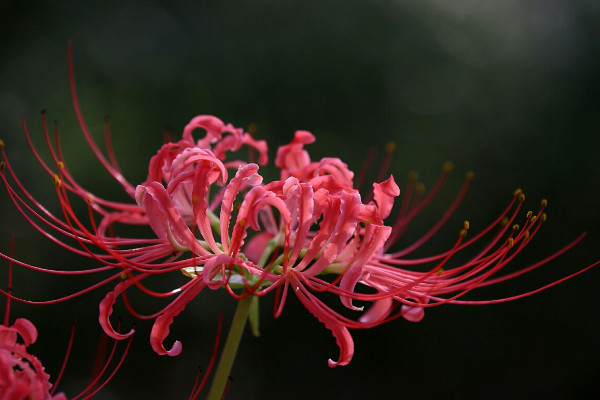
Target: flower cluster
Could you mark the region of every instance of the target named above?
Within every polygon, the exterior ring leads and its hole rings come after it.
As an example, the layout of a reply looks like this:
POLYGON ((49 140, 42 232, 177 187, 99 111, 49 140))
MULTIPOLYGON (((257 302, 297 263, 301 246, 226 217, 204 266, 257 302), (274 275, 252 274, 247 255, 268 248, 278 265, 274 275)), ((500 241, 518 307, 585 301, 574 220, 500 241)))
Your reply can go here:
MULTIPOLYGON (((149 162, 147 180, 135 186, 123 177, 107 135, 107 156, 98 148, 81 114, 70 63, 71 90, 80 127, 97 159, 131 198, 131 202, 115 202, 93 194, 78 184, 63 160, 56 131, 53 142, 43 113, 43 132, 53 161, 47 164, 35 148, 24 119, 25 134, 38 163, 52 177, 61 206, 60 216, 46 209, 21 183, 0 144, 3 158, 0 177, 13 205, 36 230, 63 248, 98 262, 97 268, 72 271, 47 270, 0 255, 28 269, 70 275, 107 273, 97 284, 76 293, 43 303, 67 300, 104 285, 114 284, 99 305, 99 325, 115 340, 130 338, 134 330, 121 334, 111 323, 112 310, 119 297, 134 317, 155 320, 150 336, 151 346, 157 354, 179 355, 183 347, 178 340, 168 349, 164 344, 175 317, 205 289, 225 290, 235 299, 257 298, 273 292, 275 296, 274 316, 281 314, 289 292, 296 296, 306 309, 331 331, 341 352, 337 360, 328 360, 331 367, 349 364, 355 351, 350 329, 369 328, 400 317, 413 322, 421 321, 427 308, 443 304, 488 304, 507 301, 536 293, 591 268, 597 263, 536 290, 510 297, 488 300, 465 300, 462 296, 478 288, 515 278, 542 265, 573 247, 584 235, 537 263, 503 275, 501 271, 528 245, 545 221, 545 199, 537 212, 521 212, 525 196, 517 189, 505 210, 484 229, 470 236, 468 221, 459 229, 456 241, 439 254, 413 259, 410 255, 428 241, 450 220, 470 185, 472 174, 468 174, 463 186, 439 221, 410 246, 398 250, 397 243, 413 219, 425 209, 442 187, 452 166, 447 163, 437 184, 426 194, 413 178, 402 196, 393 176, 374 183, 369 194, 360 194, 349 166, 337 157, 313 161, 305 147, 316 139, 309 131, 297 131, 289 144, 278 147, 274 163, 280 177, 267 183, 259 170, 268 163, 267 143, 211 115, 195 116, 184 128, 181 140, 165 143, 149 162), (127 291, 134 288, 152 297, 168 299, 165 307, 149 315, 139 314, 128 300, 127 291), (151 289, 144 283, 149 277, 184 273, 190 280, 163 293, 151 289), (151 234, 149 238, 114 234, 122 226, 145 226, 151 234), (74 211, 71 200, 74 196, 87 204, 89 216, 84 220, 74 211), (477 244, 479 248, 466 261, 455 262, 456 257, 477 244), (199 140, 193 137, 200 130, 199 140)), ((31 329, 4 328, 14 336, 31 337, 31 329)), ((9 297, 32 303, 5 293, 9 297)))
MULTIPOLYGON (((533 238, 545 219, 545 200, 537 213, 527 213, 522 227, 515 224, 524 200, 522 192, 517 190, 505 211, 484 230, 467 239, 468 222, 462 229, 455 244, 445 252, 425 258, 411 259, 406 256, 432 237, 450 217, 463 197, 470 182, 471 175, 444 216, 420 239, 405 249, 393 251, 393 244, 416 215, 422 211, 440 189, 450 169, 447 164, 439 183, 424 198, 412 180, 394 219, 390 218, 395 200, 401 192, 392 175, 385 181, 373 184, 372 200, 367 202, 354 187, 353 172, 338 157, 312 161, 305 147, 316 139, 308 131, 297 131, 291 143, 278 149, 274 165, 281 171, 279 179, 264 183, 257 164, 230 157, 244 147, 258 154, 258 164, 267 164, 267 144, 212 116, 197 116, 184 128, 181 141, 165 143, 149 163, 148 179, 135 188, 124 179, 111 151, 107 159, 98 149, 78 111, 83 132, 100 161, 136 202, 128 203, 113 202, 93 195, 77 183, 60 157, 60 151, 51 147, 54 169, 46 164, 32 145, 34 156, 53 178, 62 209, 62 219, 48 212, 20 183, 3 151, 2 179, 14 205, 38 231, 65 248, 98 261, 101 267, 67 273, 82 274, 115 271, 93 287, 66 297, 72 297, 112 281, 118 281, 100 304, 99 320, 104 331, 116 340, 130 337, 134 332, 119 333, 111 326, 110 317, 116 300, 121 296, 134 316, 155 319, 150 338, 152 348, 159 354, 178 355, 182 344, 177 340, 169 350, 163 344, 174 318, 205 288, 226 290, 236 299, 276 292, 275 316, 281 314, 288 292, 294 293, 305 307, 332 332, 340 349, 339 360, 329 360, 329 366, 345 365, 351 360, 354 348, 349 329, 368 328, 399 317, 418 322, 428 307, 446 303, 478 303, 459 298, 476 288, 506 280, 535 268, 568 249, 571 245, 536 264, 504 276, 497 275, 533 238), (150 316, 143 316, 135 311, 127 300, 126 292, 132 285, 151 296, 173 298, 168 305, 150 316), (155 292, 145 286, 142 281, 151 276, 181 272, 190 277, 188 282, 167 292, 155 292), (145 239, 112 235, 116 225, 147 225, 154 233, 155 238, 145 239), (484 237, 489 237, 484 247, 466 263, 450 267, 454 256, 484 237), (90 211, 89 221, 83 222, 72 209, 69 193, 86 201, 90 211), (342 306, 356 312, 357 318, 351 318, 322 299, 322 292, 337 295, 342 306), (426 273, 408 269, 418 265, 430 265, 426 273), (202 129, 205 135, 195 141, 192 134, 202 129), (6 170, 16 183, 8 182, 6 170)), ((47 142, 51 143, 44 117, 44 130, 47 142)), ((482 301, 489 304, 513 298, 482 301)), ((25 124, 26 137, 32 142, 25 124)))

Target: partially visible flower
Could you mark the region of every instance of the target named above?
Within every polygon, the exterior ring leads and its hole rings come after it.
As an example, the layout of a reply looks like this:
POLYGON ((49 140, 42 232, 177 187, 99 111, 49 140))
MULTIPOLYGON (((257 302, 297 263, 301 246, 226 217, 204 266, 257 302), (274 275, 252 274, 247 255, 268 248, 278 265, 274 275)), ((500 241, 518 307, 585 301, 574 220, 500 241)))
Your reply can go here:
POLYGON ((66 400, 66 396, 62 393, 52 396, 50 392, 52 385, 49 381, 49 377, 39 359, 29 353, 27 347, 37 340, 37 329, 30 321, 24 318, 17 318, 12 326, 0 325, 0 398, 10 400, 46 400, 50 399, 57 400, 66 400))

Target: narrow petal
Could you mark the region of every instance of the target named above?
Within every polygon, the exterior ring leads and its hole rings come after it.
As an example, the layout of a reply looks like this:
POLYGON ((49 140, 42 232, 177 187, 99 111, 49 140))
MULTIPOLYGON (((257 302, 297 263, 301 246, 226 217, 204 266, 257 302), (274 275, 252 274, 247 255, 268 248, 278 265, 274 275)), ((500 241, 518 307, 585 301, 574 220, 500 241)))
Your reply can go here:
POLYGON ((420 322, 424 317, 424 308, 422 307, 415 307, 406 305, 402 305, 402 315, 407 321, 414 322, 420 322))
POLYGON ((371 323, 376 323, 382 320, 388 316, 392 308, 393 303, 393 299, 390 297, 385 297, 385 298, 375 301, 373 305, 359 318, 359 322, 368 324, 371 323))
POLYGON ((249 164, 240 168, 239 168, 234 177, 230 181, 226 189, 222 200, 220 217, 221 231, 221 241, 225 252, 229 252, 229 242, 228 238, 229 234, 229 228, 231 216, 233 209, 233 203, 243 184, 247 183, 252 185, 256 185, 262 183, 262 177, 257 174, 258 168, 257 164, 249 164))
POLYGON ((182 345, 180 341, 175 341, 171 349, 167 350, 164 346, 163 342, 170 332, 170 326, 173 322, 175 316, 176 316, 184 310, 188 302, 195 298, 205 287, 205 283, 200 277, 196 277, 188 287, 171 303, 165 308, 163 313, 157 318, 153 325, 150 336, 150 340, 152 348, 157 354, 162 355, 176 356, 181 353, 182 345))
POLYGON ((127 334, 122 334, 115 331, 110 322, 110 318, 109 318, 113 311, 113 307, 116 301, 116 298, 132 284, 134 280, 130 279, 116 285, 113 291, 108 292, 104 298, 100 303, 99 308, 99 322, 105 333, 116 340, 122 340, 128 338, 134 333, 134 329, 131 329, 127 334))
POLYGON ((394 198, 400 195, 400 190, 398 186, 395 182, 392 176, 385 181, 380 183, 373 183, 374 198, 379 210, 379 215, 382 220, 388 217, 392 209, 394 202, 394 198))
POLYGON ((202 139, 198 140, 198 146, 203 147, 208 147, 208 144, 217 141, 221 136, 221 132, 224 125, 223 121, 216 117, 209 115, 198 115, 191 120, 184 128, 182 138, 186 141, 194 143, 194 140, 192 136, 192 132, 197 129, 203 129, 206 131, 206 135, 202 139))
POLYGON ((31 344, 36 342, 38 333, 36 328, 34 324, 28 320, 24 318, 17 318, 12 326, 17 329, 20 335, 23 339, 25 346, 29 346, 31 344))
POLYGON ((352 359, 354 351, 354 342, 346 326, 333 316, 331 310, 316 298, 309 293, 303 286, 296 283, 296 287, 294 291, 301 302, 306 308, 312 314, 331 331, 340 350, 340 355, 337 361, 330 359, 328 361, 328 366, 332 368, 338 366, 343 366, 348 364, 352 359))
POLYGON ((304 144, 308 144, 315 141, 315 137, 310 132, 300 130, 295 132, 294 138, 290 144, 278 147, 277 153, 275 161, 275 165, 281 169, 282 179, 284 179, 294 174, 294 172, 301 169, 310 164, 310 157, 307 151, 303 149, 304 144))

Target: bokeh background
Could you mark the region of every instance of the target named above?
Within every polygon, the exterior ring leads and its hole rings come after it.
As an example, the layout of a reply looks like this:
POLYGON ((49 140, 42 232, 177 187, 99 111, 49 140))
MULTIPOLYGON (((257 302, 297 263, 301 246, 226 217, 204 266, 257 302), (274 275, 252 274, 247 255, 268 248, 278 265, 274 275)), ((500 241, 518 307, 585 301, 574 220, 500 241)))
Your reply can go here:
MULTIPOLYGON (((152 1, 3 1, 0 7, 0 134, 15 170, 36 195, 58 213, 52 182, 35 163, 22 134, 21 117, 24 113, 37 144, 43 145, 40 110, 46 109, 49 121, 58 120, 67 164, 80 183, 102 197, 125 201, 125 196, 95 161, 78 130, 68 90, 66 53, 68 38, 73 40, 76 75, 82 109, 94 134, 100 139, 105 115, 110 117, 114 145, 124 173, 134 183, 145 179, 148 158, 161 146, 165 129, 177 136, 190 118, 198 114, 213 114, 239 127, 257 126, 257 136, 277 145, 288 142, 296 129, 312 130, 318 140, 310 149, 314 157, 339 156, 358 170, 369 147, 381 148, 392 139, 397 145, 391 169, 398 182, 406 182, 409 171, 418 170, 421 180, 431 186, 448 159, 457 166, 446 189, 402 241, 406 246, 435 222, 459 188, 467 171, 476 171, 473 186, 456 218, 426 249, 428 253, 451 246, 463 219, 469 219, 474 232, 498 215, 518 186, 526 190, 526 209, 537 209, 541 198, 549 199, 547 224, 515 267, 537 261, 587 230, 587 238, 566 255, 531 274, 480 294, 480 298, 508 296, 531 290, 573 272, 600 258, 600 158, 600 50, 600 7, 596 1, 343 1, 168 2, 152 1)), ((281 318, 272 320, 270 298, 262 301, 261 338, 245 334, 234 370, 229 399, 330 399, 353 398, 452 399, 595 399, 600 368, 600 324, 598 319, 600 271, 596 269, 545 292, 516 302, 489 306, 446 306, 430 310, 418 325, 399 320, 382 327, 355 333, 356 353, 350 366, 330 370, 325 361, 339 352, 329 332, 291 297, 281 318)), ((176 319, 171 336, 184 342, 184 353, 175 359, 153 355, 147 339, 151 325, 141 322, 131 352, 117 376, 96 399, 188 398, 198 367, 208 365, 219 312, 227 329, 234 303, 221 293, 203 293, 176 319)), ((54 377, 61 363, 73 319, 78 320, 74 350, 59 388, 72 397, 89 380, 98 341, 97 304, 109 287, 57 306, 34 307, 14 304, 10 315, 27 317, 39 326, 40 338, 32 348, 54 377)), ((0 251, 7 253, 14 234, 16 256, 37 265, 65 268, 84 268, 95 264, 59 250, 31 229, 0 192, 0 251)), ((14 294, 41 301, 85 288, 86 280, 48 276, 16 269, 14 294)), ((5 283, 7 264, 2 262, 0 276, 5 283)), ((121 308, 125 326, 132 321, 121 308)))

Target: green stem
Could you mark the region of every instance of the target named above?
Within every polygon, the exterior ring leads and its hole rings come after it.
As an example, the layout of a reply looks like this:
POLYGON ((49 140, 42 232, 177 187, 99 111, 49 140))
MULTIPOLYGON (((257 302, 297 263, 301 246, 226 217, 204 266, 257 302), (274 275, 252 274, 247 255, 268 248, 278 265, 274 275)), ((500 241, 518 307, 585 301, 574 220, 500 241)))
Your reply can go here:
POLYGON ((253 296, 249 295, 238 301, 237 307, 234 315, 228 336, 217 367, 207 399, 210 400, 220 400, 225 389, 236 355, 248 316, 253 296))

